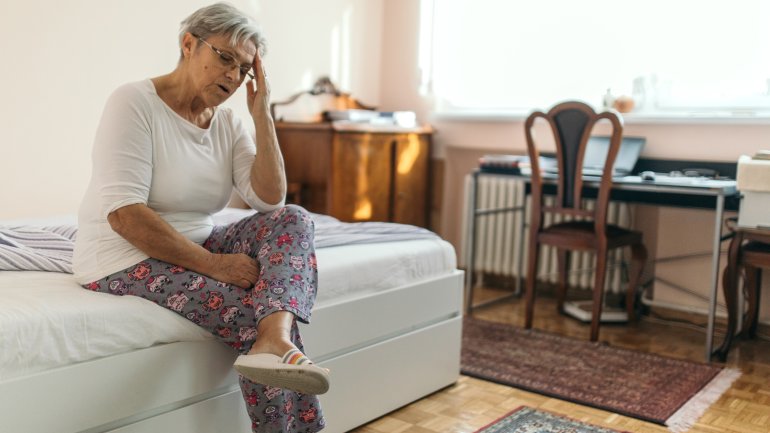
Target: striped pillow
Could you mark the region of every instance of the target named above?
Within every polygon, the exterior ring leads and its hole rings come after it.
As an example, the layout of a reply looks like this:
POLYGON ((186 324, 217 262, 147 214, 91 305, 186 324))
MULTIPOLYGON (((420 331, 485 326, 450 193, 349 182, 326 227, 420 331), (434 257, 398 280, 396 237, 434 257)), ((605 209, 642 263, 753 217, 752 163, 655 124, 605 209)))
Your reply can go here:
POLYGON ((0 227, 0 271, 46 271, 72 273, 72 258, 74 247, 74 240, 78 229, 73 224, 63 226, 41 227, 0 227))

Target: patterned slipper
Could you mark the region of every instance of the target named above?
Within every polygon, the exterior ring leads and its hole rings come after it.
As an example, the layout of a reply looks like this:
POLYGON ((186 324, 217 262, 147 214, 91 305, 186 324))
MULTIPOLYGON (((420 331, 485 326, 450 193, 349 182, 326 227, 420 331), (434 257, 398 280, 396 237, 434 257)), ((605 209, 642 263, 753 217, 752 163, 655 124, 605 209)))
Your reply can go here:
POLYGON ((271 354, 264 353, 249 355, 239 355, 234 364, 234 368, 242 375, 253 382, 275 387, 291 390, 305 394, 317 395, 327 392, 329 387, 329 375, 328 370, 314 365, 299 349, 291 349, 281 357, 271 354))

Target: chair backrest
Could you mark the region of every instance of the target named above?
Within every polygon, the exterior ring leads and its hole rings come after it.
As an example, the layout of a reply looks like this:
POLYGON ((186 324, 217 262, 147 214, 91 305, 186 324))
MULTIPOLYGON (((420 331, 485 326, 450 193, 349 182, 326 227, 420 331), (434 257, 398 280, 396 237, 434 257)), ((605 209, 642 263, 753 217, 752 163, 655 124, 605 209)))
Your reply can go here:
POLYGON ((597 234, 603 236, 606 225, 607 213, 614 163, 620 147, 623 129, 622 120, 618 114, 608 111, 597 114, 591 107, 584 103, 576 101, 568 101, 556 105, 546 113, 539 111, 533 112, 525 121, 525 130, 528 152, 530 157, 532 170, 532 223, 541 228, 543 213, 550 212, 563 215, 587 217, 594 220, 597 234), (611 123, 612 129, 609 146, 596 202, 591 211, 584 206, 583 193, 583 177, 582 172, 583 160, 588 141, 594 126, 600 119, 606 119, 611 123), (546 120, 552 131, 556 147, 558 173, 556 204, 552 207, 542 206, 543 178, 540 166, 539 151, 533 135, 533 127, 538 117, 546 120))

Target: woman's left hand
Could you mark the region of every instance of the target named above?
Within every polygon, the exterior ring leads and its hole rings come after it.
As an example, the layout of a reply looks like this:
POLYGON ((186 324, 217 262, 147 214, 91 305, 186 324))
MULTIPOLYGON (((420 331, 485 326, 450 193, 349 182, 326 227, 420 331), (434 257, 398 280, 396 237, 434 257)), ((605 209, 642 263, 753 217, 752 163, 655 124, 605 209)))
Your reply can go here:
POLYGON ((270 90, 267 81, 266 74, 258 49, 253 62, 253 68, 255 79, 250 80, 246 83, 247 93, 247 103, 251 114, 255 122, 270 118, 270 111, 269 107, 270 101, 270 90))

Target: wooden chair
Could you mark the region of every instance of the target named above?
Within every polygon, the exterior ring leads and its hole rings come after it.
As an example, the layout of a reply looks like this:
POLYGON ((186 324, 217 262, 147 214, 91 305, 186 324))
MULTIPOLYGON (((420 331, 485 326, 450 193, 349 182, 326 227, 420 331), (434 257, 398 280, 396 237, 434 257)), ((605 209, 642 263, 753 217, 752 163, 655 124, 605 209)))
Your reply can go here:
POLYGON ((746 298, 748 305, 740 334, 753 338, 756 332, 759 308, 759 300, 761 289, 761 273, 763 268, 770 268, 770 230, 750 229, 737 227, 733 229, 734 235, 728 250, 728 263, 723 274, 723 290, 728 312, 728 324, 726 336, 721 346, 714 351, 714 355, 718 357, 720 361, 725 362, 736 331, 740 307, 737 298, 740 276, 744 273, 746 298))
POLYGON ((597 259, 593 293, 592 319, 590 339, 595 342, 598 338, 600 318, 602 309, 608 251, 620 247, 631 246, 632 255, 626 304, 630 321, 633 317, 635 294, 647 256, 640 232, 628 230, 607 223, 607 212, 612 180, 612 168, 619 149, 622 137, 622 119, 613 112, 597 113, 585 103, 571 101, 557 104, 548 113, 534 112, 526 119, 525 128, 528 151, 531 161, 531 218, 529 234, 525 328, 532 328, 537 271, 541 245, 550 245, 557 249, 559 280, 557 298, 559 311, 563 312, 571 250, 594 251, 597 259), (609 149, 595 204, 592 210, 586 209, 583 194, 582 164, 589 137, 594 125, 601 119, 608 119, 612 127, 609 149), (554 135, 559 173, 557 181, 556 205, 550 207, 543 206, 543 175, 540 170, 539 151, 533 138, 533 125, 538 118, 545 119, 554 135), (580 219, 543 226, 545 213, 580 219))

